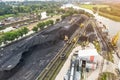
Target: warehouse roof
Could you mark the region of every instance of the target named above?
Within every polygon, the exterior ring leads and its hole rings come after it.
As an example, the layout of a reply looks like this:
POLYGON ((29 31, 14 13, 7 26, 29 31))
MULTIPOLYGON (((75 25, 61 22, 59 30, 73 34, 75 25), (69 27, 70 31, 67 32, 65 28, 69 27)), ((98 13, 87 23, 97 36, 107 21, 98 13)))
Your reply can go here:
POLYGON ((86 49, 82 50, 79 50, 78 55, 79 57, 86 56, 98 56, 97 50, 95 49, 86 49))

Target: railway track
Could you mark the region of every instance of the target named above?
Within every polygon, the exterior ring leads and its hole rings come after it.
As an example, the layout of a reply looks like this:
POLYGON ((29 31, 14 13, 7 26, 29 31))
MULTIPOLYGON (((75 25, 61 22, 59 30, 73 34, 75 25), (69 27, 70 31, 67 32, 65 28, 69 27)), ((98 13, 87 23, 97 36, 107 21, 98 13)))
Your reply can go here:
POLYGON ((60 66, 60 64, 64 61, 60 59, 60 56, 63 54, 67 55, 65 54, 71 49, 74 44, 74 43, 67 44, 70 42, 71 42, 71 41, 73 38, 69 40, 66 44, 57 54, 47 66, 43 71, 41 74, 36 80, 50 80, 52 77, 55 71, 57 70, 58 66, 60 66))
MULTIPOLYGON (((99 33, 107 47, 109 48, 108 51, 114 51, 116 54, 117 52, 114 46, 112 46, 112 44, 106 41, 103 36, 102 34, 98 29, 98 27, 96 27, 99 33)), ((97 26, 97 23, 94 24, 97 26)), ((120 56, 118 56, 119 57, 120 59, 120 56)))
MULTIPOLYGON (((100 41, 98 41, 102 43, 102 51, 106 51, 107 53, 106 54, 109 60, 111 60, 110 55, 109 51, 110 53, 112 50, 112 46, 109 44, 108 43, 105 39, 102 34, 99 30, 98 25, 97 27, 97 22, 96 24, 94 20, 92 21, 93 25, 92 23, 94 30, 95 30, 100 41)), ((104 58, 102 61, 100 70, 102 74, 103 66, 104 65, 106 65, 105 60, 104 62, 104 58)), ((108 75, 110 76, 106 76, 110 79, 112 79, 112 76, 108 75)), ((104 55, 103 52, 102 55, 104 55)))
POLYGON ((40 77, 35 80, 51 80, 52 77, 57 69, 63 61, 64 60, 61 60, 60 56, 64 54, 65 55, 67 55, 67 52, 71 49, 74 44, 75 43, 69 43, 71 44, 66 43, 66 44, 58 53, 48 65, 45 69, 41 74, 42 75, 38 76, 40 77))
POLYGON ((111 45, 109 45, 107 41, 105 39, 102 34, 99 30, 99 27, 98 29, 96 22, 95 24, 95 20, 94 23, 92 20, 93 24, 93 27, 95 31, 96 29, 97 35, 99 39, 102 44, 102 51, 105 51, 109 53, 107 53, 108 59, 110 59, 109 52, 111 52, 112 48, 111 45))
POLYGON ((71 37, 67 42, 65 45, 58 53, 47 66, 41 73, 40 76, 37 77, 36 80, 52 80, 52 78, 54 74, 60 65, 66 61, 61 60, 60 56, 64 54, 65 55, 69 55, 69 54, 71 50, 76 44, 78 42, 80 35, 81 37, 81 32, 82 34, 84 30, 85 32, 85 28, 88 24, 88 21, 83 22, 86 23, 87 23, 84 27, 83 29, 82 27, 82 31, 80 27, 75 31, 71 37), (72 42, 75 37, 77 37, 75 42, 72 42))

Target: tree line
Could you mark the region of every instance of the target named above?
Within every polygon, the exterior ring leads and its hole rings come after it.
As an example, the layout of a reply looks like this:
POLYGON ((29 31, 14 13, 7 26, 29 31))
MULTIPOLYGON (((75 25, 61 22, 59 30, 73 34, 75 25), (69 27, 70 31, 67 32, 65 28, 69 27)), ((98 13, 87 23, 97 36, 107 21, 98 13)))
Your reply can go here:
MULTIPOLYGON (((6 43, 8 41, 12 41, 19 38, 20 37, 21 37, 29 32, 28 28, 24 27, 22 28, 14 31, 3 33, 1 37, 0 35, 0 46, 3 42, 6 43)), ((72 16, 74 14, 84 14, 90 16, 88 17, 93 17, 93 15, 84 11, 85 10, 75 10, 71 8, 70 8, 66 10, 62 9, 56 10, 61 14, 62 14, 61 18, 62 20, 69 16, 72 16)), ((39 32, 37 31, 44 29, 46 25, 47 26, 55 24, 54 23, 54 21, 52 20, 46 20, 48 21, 41 22, 37 24, 38 25, 32 28, 34 29, 31 29, 35 32, 39 32)), ((56 22, 60 21, 60 19, 56 19, 56 22)))
POLYGON ((83 10, 76 10, 72 8, 67 8, 66 10, 64 9, 59 9, 58 12, 62 14, 61 19, 65 19, 66 17, 71 16, 74 14, 84 14, 88 16, 89 17, 95 17, 93 15, 83 10))
POLYGON ((31 29, 35 32, 39 32, 37 31, 44 29, 46 25, 47 26, 55 24, 54 23, 54 21, 53 20, 49 20, 47 21, 38 23, 37 26, 33 27, 33 29, 31 29))
POLYGON ((7 43, 8 41, 12 41, 19 38, 19 37, 23 37, 22 36, 27 34, 29 32, 28 28, 24 27, 22 28, 17 30, 4 33, 0 36, 0 45, 3 43, 7 43))
POLYGON ((37 11, 48 11, 46 12, 51 13, 56 10, 60 7, 60 4, 54 3, 54 4, 50 2, 49 3, 37 4, 33 4, 29 5, 23 4, 19 5, 21 4, 16 5, 12 5, 4 3, 5 2, 0 2, 0 16, 3 15, 8 14, 12 14, 25 13, 33 13, 37 11))
MULTIPOLYGON (((27 27, 23 27, 23 28, 17 30, 4 33, 0 36, 0 46, 2 43, 6 43, 5 44, 9 41, 14 41, 14 40, 19 38, 22 37, 24 36, 22 35, 26 35, 29 31, 27 27)), ((53 25, 54 23, 54 21, 52 20, 46 20, 48 21, 38 23, 37 26, 32 29, 34 32, 38 32, 38 30, 41 30, 45 28, 45 26, 53 25)))

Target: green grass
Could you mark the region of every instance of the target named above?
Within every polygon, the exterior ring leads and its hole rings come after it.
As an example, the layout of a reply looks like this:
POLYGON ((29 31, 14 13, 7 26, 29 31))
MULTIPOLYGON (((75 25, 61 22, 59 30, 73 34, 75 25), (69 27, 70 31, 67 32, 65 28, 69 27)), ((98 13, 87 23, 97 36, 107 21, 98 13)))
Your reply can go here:
POLYGON ((108 5, 95 5, 87 4, 83 4, 81 5, 80 6, 80 7, 88 9, 93 10, 93 7, 97 7, 100 8, 104 7, 108 7, 108 5))
POLYGON ((112 73, 108 72, 103 72, 105 73, 101 73, 98 79, 99 80, 116 80, 116 75, 112 73))
POLYGON ((96 7, 100 9, 105 8, 106 8, 105 12, 103 12, 99 10, 99 15, 103 16, 104 17, 108 18, 112 20, 120 22, 120 16, 115 15, 120 13, 119 12, 120 8, 119 7, 117 8, 113 6, 107 5, 95 5, 87 4, 89 5, 85 4, 82 4, 84 5, 80 5, 80 7, 92 10, 94 12, 96 11, 92 8, 96 7), (109 8, 112 7, 112 10, 110 11, 107 9, 111 9, 109 8), (109 13, 112 11, 114 14, 109 13))
POLYGON ((0 16, 0 20, 10 17, 14 16, 14 14, 5 14, 7 15, 0 16))
POLYGON ((10 17, 18 17, 26 15, 28 15, 28 13, 21 13, 17 14, 16 15, 14 14, 7 14, 0 16, 0 20, 10 17))
POLYGON ((120 17, 113 15, 111 15, 108 13, 99 12, 99 15, 106 17, 112 20, 120 22, 120 17))

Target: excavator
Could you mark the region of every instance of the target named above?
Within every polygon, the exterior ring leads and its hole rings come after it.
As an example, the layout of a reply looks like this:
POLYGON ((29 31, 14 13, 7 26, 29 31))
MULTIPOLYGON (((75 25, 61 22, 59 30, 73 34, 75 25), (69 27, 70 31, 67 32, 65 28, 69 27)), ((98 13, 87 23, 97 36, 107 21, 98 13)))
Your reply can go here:
POLYGON ((119 39, 120 31, 112 38, 112 42, 111 42, 113 46, 116 46, 119 39))
MULTIPOLYGON (((74 44, 77 40, 77 36, 75 37, 74 37, 72 41, 68 42, 69 43, 73 42, 74 44)), ((68 41, 68 36, 66 35, 65 34, 64 41, 68 41)))

